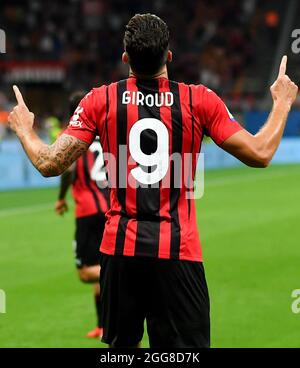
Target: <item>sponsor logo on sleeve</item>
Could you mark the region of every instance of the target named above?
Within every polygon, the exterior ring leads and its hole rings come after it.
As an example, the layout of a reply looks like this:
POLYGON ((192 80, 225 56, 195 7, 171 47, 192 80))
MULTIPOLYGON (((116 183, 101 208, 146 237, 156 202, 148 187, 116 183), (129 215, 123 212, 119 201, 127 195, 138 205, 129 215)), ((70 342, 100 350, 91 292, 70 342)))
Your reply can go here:
POLYGON ((71 119, 69 125, 75 128, 81 128, 82 126, 82 121, 78 120, 80 119, 80 115, 83 111, 83 107, 78 106, 75 111, 74 114, 71 119))

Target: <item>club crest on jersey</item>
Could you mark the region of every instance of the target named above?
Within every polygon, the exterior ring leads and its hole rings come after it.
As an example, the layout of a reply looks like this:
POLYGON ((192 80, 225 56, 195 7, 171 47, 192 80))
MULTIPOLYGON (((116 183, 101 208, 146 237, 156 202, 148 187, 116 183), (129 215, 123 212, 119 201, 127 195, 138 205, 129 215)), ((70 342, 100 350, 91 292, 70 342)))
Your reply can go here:
POLYGON ((157 106, 155 107, 168 106, 172 106, 174 102, 174 97, 172 92, 165 92, 152 94, 148 94, 144 95, 142 92, 138 91, 130 91, 126 90, 128 91, 123 92, 122 99, 122 104, 130 104, 143 106, 145 105, 150 107, 157 106))
POLYGON ((78 106, 75 111, 74 114, 71 119, 69 125, 76 128, 82 127, 82 122, 79 120, 80 116, 80 115, 83 111, 83 107, 78 106))

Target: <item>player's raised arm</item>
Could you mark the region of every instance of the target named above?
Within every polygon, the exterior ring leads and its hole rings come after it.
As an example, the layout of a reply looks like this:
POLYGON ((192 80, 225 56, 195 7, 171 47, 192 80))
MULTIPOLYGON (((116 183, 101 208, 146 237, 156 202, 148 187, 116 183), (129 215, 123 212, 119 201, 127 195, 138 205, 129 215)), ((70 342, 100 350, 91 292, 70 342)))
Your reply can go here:
POLYGON ((287 56, 284 56, 281 62, 277 79, 270 88, 273 100, 273 107, 267 121, 260 131, 255 136, 244 130, 242 130, 233 135, 224 142, 221 146, 223 149, 230 153, 249 166, 258 167, 264 167, 268 166, 280 143, 284 130, 289 112, 293 103, 296 99, 298 88, 290 79, 286 74, 287 56))
POLYGON ((17 100, 17 104, 9 115, 8 122, 10 127, 17 135, 25 151, 32 163, 42 175, 46 177, 59 175, 65 171, 82 153, 88 149, 89 144, 73 136, 63 134, 51 145, 45 144, 37 135, 33 130, 34 114, 30 112, 24 101, 21 93, 17 86, 13 87, 17 100))

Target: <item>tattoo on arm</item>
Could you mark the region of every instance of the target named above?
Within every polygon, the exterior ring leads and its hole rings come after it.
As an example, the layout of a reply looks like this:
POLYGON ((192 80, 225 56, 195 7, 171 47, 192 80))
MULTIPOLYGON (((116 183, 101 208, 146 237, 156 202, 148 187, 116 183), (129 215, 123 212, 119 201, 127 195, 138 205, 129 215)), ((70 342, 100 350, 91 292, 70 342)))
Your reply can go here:
POLYGON ((70 136, 66 134, 62 134, 53 144, 49 146, 45 145, 44 147, 40 149, 37 160, 34 166, 45 176, 56 176, 62 173, 80 156, 88 149, 89 145, 88 143, 84 142, 77 138, 70 136))

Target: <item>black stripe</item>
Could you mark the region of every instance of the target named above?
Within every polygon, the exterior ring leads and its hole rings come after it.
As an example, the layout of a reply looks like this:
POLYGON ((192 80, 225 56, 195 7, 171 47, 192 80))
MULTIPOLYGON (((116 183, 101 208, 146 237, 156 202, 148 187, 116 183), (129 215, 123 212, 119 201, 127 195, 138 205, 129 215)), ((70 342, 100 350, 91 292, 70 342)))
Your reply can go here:
POLYGON ((119 221, 116 239, 115 255, 123 255, 125 240, 126 229, 128 224, 128 218, 123 216, 122 216, 119 221))
MULTIPOLYGON (((178 202, 180 195, 180 188, 174 187, 174 183, 179 181, 177 177, 175 181, 174 172, 174 163, 175 162, 171 161, 171 178, 170 201, 170 213, 172 218, 171 227, 171 242, 170 257, 177 259, 179 258, 180 246, 180 239, 181 239, 179 218, 178 213, 178 202)), ((179 87, 177 82, 169 81, 170 90, 173 94, 174 98, 174 102, 171 108, 172 126, 172 153, 179 153, 181 156, 182 150, 182 114, 179 93, 179 87)))
POLYGON ((109 187, 104 187, 106 188, 102 188, 100 189, 102 193, 103 194, 105 199, 107 203, 107 207, 110 208, 110 191, 109 187))
POLYGON ((91 184, 90 172, 88 162, 88 157, 86 153, 82 155, 83 160, 83 164, 84 178, 86 186, 87 186, 91 193, 95 202, 96 207, 98 212, 102 212, 101 209, 100 205, 99 200, 95 191, 92 187, 91 184))
MULTIPOLYGON (((137 218, 139 219, 137 225, 137 231, 135 252, 138 254, 150 254, 155 257, 158 256, 159 246, 160 224, 160 219, 159 215, 160 211, 160 193, 159 182, 156 187, 147 187, 144 185, 137 188, 136 195, 137 218)), ((145 154, 150 154, 156 151, 157 145, 157 138, 156 133, 150 129, 143 131, 141 138, 141 149, 145 154)), ((136 83, 139 91, 146 95, 154 95, 159 93, 159 80, 138 80, 136 83)), ((144 104, 138 106, 138 119, 149 118, 155 118, 160 120, 160 108, 156 106, 150 107, 144 104)), ((151 172, 151 168, 148 168, 148 172, 151 172)))
MULTIPOLYGON (((192 137, 190 152, 189 152, 191 155, 189 165, 189 169, 188 176, 189 174, 188 181, 188 189, 190 192, 190 181, 192 178, 192 170, 193 170, 192 166, 193 160, 194 142, 194 118, 192 102, 192 90, 190 86, 189 87, 189 100, 190 108, 192 123, 192 137)), ((191 203, 190 205, 191 198, 189 198, 187 199, 188 203, 188 215, 190 218, 190 213, 191 203)))
MULTIPOLYGON (((127 181, 126 173, 127 167, 127 154, 124 155, 120 154, 119 149, 121 145, 127 145, 127 105, 122 103, 122 95, 126 90, 127 84, 127 80, 122 80, 117 83, 117 117, 116 125, 117 137, 117 171, 116 175, 117 183, 117 194, 118 200, 122 207, 121 212, 123 216, 126 214, 126 188, 124 185, 127 181), (123 183, 123 188, 120 188, 120 184, 123 183), (125 159, 125 163, 121 161, 125 159)), ((123 253, 125 241, 125 234, 128 222, 128 218, 122 216, 119 222, 116 239, 115 255, 122 255, 123 253)))

